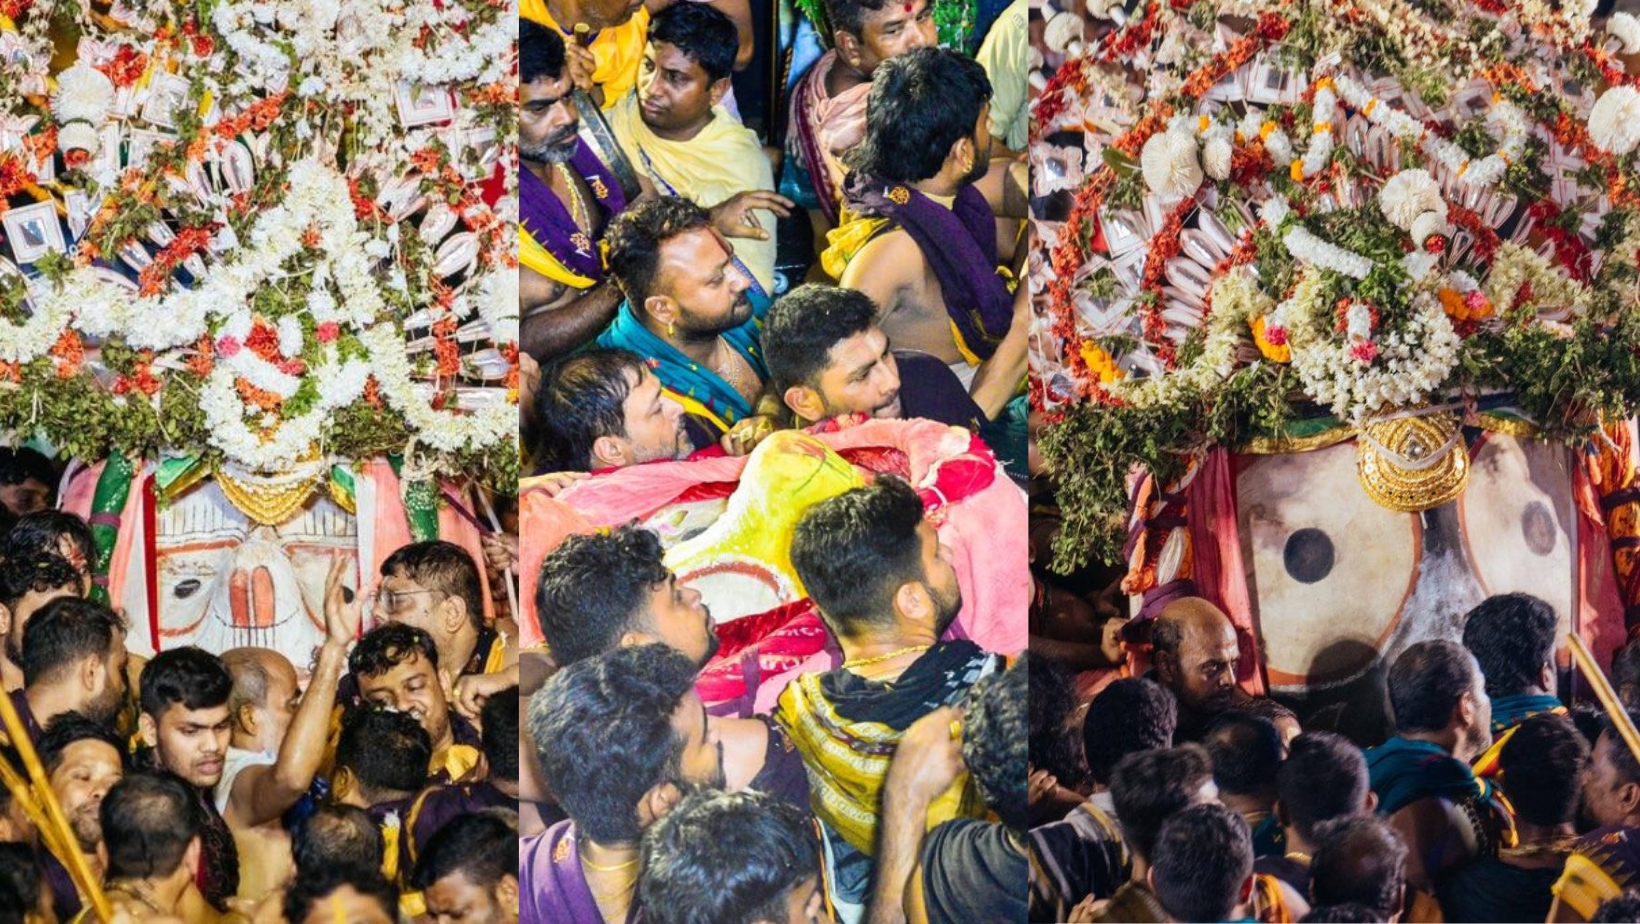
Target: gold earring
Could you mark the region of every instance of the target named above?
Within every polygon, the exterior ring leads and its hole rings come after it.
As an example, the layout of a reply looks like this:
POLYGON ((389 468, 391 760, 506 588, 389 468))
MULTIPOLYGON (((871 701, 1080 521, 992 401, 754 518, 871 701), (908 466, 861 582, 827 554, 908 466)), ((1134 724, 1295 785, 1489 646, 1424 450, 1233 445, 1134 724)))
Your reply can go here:
POLYGON ((675 322, 669 322, 667 330, 669 337, 675 337, 675 322))

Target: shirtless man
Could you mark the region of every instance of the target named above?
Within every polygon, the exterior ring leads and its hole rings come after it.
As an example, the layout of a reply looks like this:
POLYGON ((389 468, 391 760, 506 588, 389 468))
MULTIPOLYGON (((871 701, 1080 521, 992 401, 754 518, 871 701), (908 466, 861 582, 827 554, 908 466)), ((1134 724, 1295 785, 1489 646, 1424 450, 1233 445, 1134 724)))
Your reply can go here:
POLYGON ((851 173, 844 186, 848 220, 830 235, 831 244, 821 260, 843 287, 865 292, 882 308, 881 329, 897 347, 931 354, 953 367, 987 417, 995 417, 1015 394, 1024 378, 1029 321, 1028 288, 1010 292, 995 239, 995 214, 973 184, 987 172, 990 143, 988 120, 989 83, 978 63, 951 51, 923 48, 883 63, 872 83, 865 141, 850 154, 851 173))
MULTIPOLYGON (((297 673, 287 658, 275 651, 262 648, 238 648, 224 653, 223 661, 234 681, 230 702, 233 725, 223 773, 213 796, 232 834, 240 857, 239 897, 255 900, 283 884, 292 870, 290 837, 280 818, 307 791, 324 758, 330 717, 347 652, 360 624, 360 603, 341 604, 339 595, 327 594, 325 610, 326 638, 320 650, 305 693, 299 694, 297 673)), ((338 557, 329 582, 338 587, 345 562, 338 557)))

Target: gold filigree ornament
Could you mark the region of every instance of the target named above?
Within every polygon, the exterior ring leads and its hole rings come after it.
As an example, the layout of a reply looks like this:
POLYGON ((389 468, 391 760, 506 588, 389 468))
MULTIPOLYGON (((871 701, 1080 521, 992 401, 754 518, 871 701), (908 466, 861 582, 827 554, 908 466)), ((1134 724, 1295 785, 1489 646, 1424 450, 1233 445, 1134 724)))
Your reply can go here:
POLYGON ((233 506, 255 522, 269 526, 276 526, 287 522, 302 509, 320 485, 325 468, 322 462, 300 463, 290 471, 270 476, 257 474, 230 464, 220 465, 215 472, 217 483, 224 496, 233 506))
POLYGON ((1466 486, 1470 471, 1470 461, 1459 418, 1451 413, 1417 413, 1413 416, 1399 416, 1366 424, 1360 431, 1357 441, 1357 467, 1360 483, 1370 498, 1383 507, 1400 512, 1421 512, 1456 499, 1466 486))

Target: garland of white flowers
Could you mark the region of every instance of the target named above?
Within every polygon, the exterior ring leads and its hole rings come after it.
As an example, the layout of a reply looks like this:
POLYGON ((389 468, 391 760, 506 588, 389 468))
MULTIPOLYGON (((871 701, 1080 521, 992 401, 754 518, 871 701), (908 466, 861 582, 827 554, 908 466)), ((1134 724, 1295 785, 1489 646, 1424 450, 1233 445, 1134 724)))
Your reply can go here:
POLYGON ((370 367, 387 402, 402 414, 418 442, 441 452, 458 452, 488 445, 517 432, 518 407, 506 403, 469 412, 435 410, 414 380, 401 334, 393 324, 375 326, 360 335, 370 356, 370 367))
POLYGON ((1428 131, 1421 122, 1390 104, 1378 99, 1349 77, 1339 74, 1333 81, 1343 99, 1373 124, 1380 126, 1401 141, 1411 143, 1446 169, 1453 178, 1471 188, 1484 188, 1496 185, 1503 177, 1510 164, 1521 158, 1531 134, 1531 125, 1525 114, 1511 102, 1500 99, 1493 103, 1486 116, 1489 127, 1500 140, 1497 152, 1477 160, 1472 159, 1461 147, 1428 131))
POLYGON ((1370 258, 1323 240, 1295 221, 1284 233, 1281 226, 1290 216, 1290 207, 1284 197, 1276 196, 1261 205, 1260 216, 1264 223, 1278 234, 1288 252, 1298 261, 1336 272, 1362 281, 1371 273, 1374 263, 1370 258))
POLYGON ((330 416, 361 397, 371 370, 366 363, 355 359, 339 364, 334 346, 325 349, 325 359, 319 371, 319 398, 307 412, 295 417, 279 419, 272 415, 264 415, 260 421, 264 426, 255 432, 245 421, 246 410, 237 392, 236 381, 238 373, 226 364, 219 364, 206 379, 200 391, 200 406, 205 418, 209 441, 230 459, 248 468, 261 471, 275 471, 287 468, 315 447, 330 416))

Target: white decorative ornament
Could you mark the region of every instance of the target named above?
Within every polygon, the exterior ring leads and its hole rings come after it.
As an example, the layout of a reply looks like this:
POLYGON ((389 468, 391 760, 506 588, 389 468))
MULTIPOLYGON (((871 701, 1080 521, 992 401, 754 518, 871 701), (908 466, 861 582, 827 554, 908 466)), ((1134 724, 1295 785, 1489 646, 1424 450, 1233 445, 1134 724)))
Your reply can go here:
POLYGON ((1415 221, 1421 214, 1439 212, 1444 216, 1446 205, 1441 196, 1439 186, 1431 175, 1423 169, 1412 168, 1401 171, 1390 178, 1380 190, 1377 197, 1380 208, 1388 221, 1400 229, 1410 231, 1415 221))
POLYGON ((1625 54, 1634 54, 1640 51, 1640 21, 1634 16, 1625 12, 1616 12, 1608 19, 1607 28, 1608 33, 1620 42, 1620 51, 1625 54))
POLYGON ((1625 85, 1611 88, 1601 95, 1590 111, 1588 128, 1592 139, 1599 147, 1613 154, 1624 155, 1634 151, 1640 144, 1640 90, 1625 85))
POLYGON ((1141 169, 1148 187, 1165 203, 1175 202, 1195 193, 1203 181, 1203 172, 1198 159, 1197 143, 1193 135, 1185 131, 1166 131, 1151 137, 1145 144, 1140 154, 1141 169))
POLYGON ((107 116, 114 101, 115 89, 111 79, 85 61, 80 61, 57 76, 58 88, 52 99, 52 114, 60 125, 76 122, 86 122, 93 126, 100 126, 107 116))
POLYGON ((1231 169, 1233 150, 1230 140, 1222 135, 1209 138, 1203 146, 1203 166, 1208 176, 1216 180, 1223 180, 1229 177, 1231 169))

